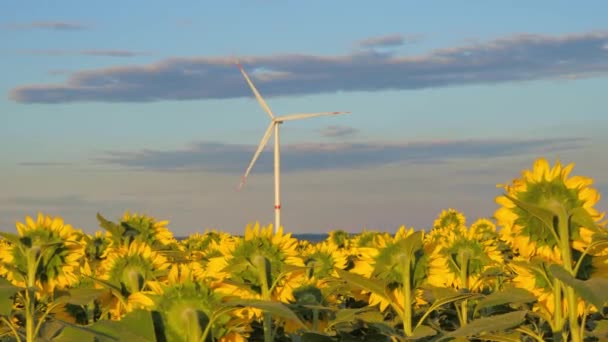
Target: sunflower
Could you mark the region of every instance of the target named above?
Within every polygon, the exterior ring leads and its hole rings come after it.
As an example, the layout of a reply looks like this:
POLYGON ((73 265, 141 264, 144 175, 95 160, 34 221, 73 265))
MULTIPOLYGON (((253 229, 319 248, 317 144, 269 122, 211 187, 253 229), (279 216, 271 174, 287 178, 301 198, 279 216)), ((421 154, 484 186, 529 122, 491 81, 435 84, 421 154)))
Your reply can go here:
POLYGON ((24 287, 28 284, 36 285, 38 289, 47 294, 52 293, 55 288, 65 288, 78 283, 81 261, 84 256, 83 234, 81 230, 75 230, 70 224, 65 224, 63 219, 59 217, 53 217, 39 213, 36 221, 27 215, 25 223, 17 222, 16 227, 18 234, 10 244, 4 243, 0 249, 0 270, 5 277, 15 285, 24 287), (35 273, 27 272, 32 269, 35 273))
POLYGON ((88 276, 93 276, 98 268, 99 263, 106 258, 107 253, 110 249, 112 242, 107 233, 104 234, 98 230, 93 236, 86 234, 84 235, 85 249, 85 256, 81 270, 81 273, 88 276))
POLYGON ((328 237, 325 240, 328 245, 334 246, 339 249, 345 249, 349 248, 351 243, 350 234, 343 230, 333 230, 328 233, 328 237))
MULTIPOLYGON (((310 289, 314 288, 322 293, 323 300, 328 303, 336 303, 339 299, 334 287, 335 279, 339 277, 335 269, 340 269, 344 270, 348 265, 348 256, 343 248, 341 249, 325 240, 315 244, 306 244, 306 248, 302 252, 304 263, 307 268, 306 275, 295 291, 301 295, 310 289)), ((300 300, 297 294, 295 296, 296 304, 300 300)))
POLYGON ((452 208, 448 208, 447 210, 442 210, 438 218, 434 221, 433 228, 436 229, 458 230, 462 231, 462 227, 466 226, 466 217, 462 213, 457 210, 452 208))
MULTIPOLYGON (((422 244, 424 238, 424 234, 414 237, 415 230, 412 228, 407 229, 405 226, 401 226, 393 236, 386 239, 378 239, 378 250, 376 255, 372 259, 371 265, 373 269, 369 277, 374 280, 378 280, 387 285, 387 291, 391 302, 398 305, 402 310, 407 309, 403 306, 405 305, 403 288, 405 280, 409 283, 408 286, 414 294, 412 297, 416 306, 423 304, 422 293, 418 288, 424 283, 427 257, 425 256, 422 244), (417 240, 420 245, 415 245, 417 240)), ((370 293, 369 302, 370 306, 379 305, 381 311, 385 311, 390 304, 386 299, 374 293, 370 293)))
POLYGON ((169 221, 158 221, 153 217, 136 213, 132 214, 127 210, 118 224, 108 221, 99 214, 98 215, 101 227, 107 230, 107 235, 113 242, 116 246, 125 244, 127 245, 134 241, 144 242, 156 249, 168 249, 177 245, 177 241, 167 226, 169 221))
MULTIPOLYGON (((516 276, 511 280, 515 286, 529 291, 535 295, 537 300, 533 307, 533 311, 539 313, 548 321, 552 321, 555 317, 555 310, 554 279, 548 270, 549 263, 542 258, 538 257, 533 257, 529 259, 519 256, 509 263, 509 267, 516 276)), ((577 312, 579 317, 585 313, 585 302, 580 297, 578 300, 577 312)), ((568 305, 566 297, 562 297, 562 311, 565 316, 568 311, 568 305)))
MULTIPOLYGON (((218 308, 223 301, 223 296, 204 283, 197 281, 190 265, 184 264, 173 265, 168 275, 167 285, 163 285, 163 294, 157 298, 154 310, 159 312, 165 327, 164 332, 166 340, 180 340, 197 341, 201 340, 204 331, 218 308)), ((212 324, 208 337, 240 340, 245 341, 248 334, 248 323, 226 313, 218 316, 212 324)))
POLYGON ((349 267, 346 267, 349 271, 370 278, 373 271, 374 258, 378 255, 378 249, 386 244, 386 242, 392 238, 389 233, 382 233, 374 231, 363 231, 363 232, 353 237, 351 247, 348 251, 349 259, 349 267))
POLYGON ((450 234, 455 235, 462 235, 466 233, 466 218, 464 214, 453 208, 449 208, 446 210, 442 210, 442 211, 434 222, 433 227, 428 234, 425 235, 425 249, 428 254, 432 253, 437 246, 441 245, 446 235, 450 234))
POLYGON ((496 240, 479 240, 479 230, 475 229, 467 230, 465 226, 464 230, 449 231, 443 236, 443 240, 434 247, 433 252, 429 255, 428 284, 439 287, 452 287, 458 289, 465 288, 475 292, 481 291, 493 285, 493 281, 486 278, 487 273, 497 267, 501 268, 504 264, 504 257, 498 248, 496 240))
POLYGON ((488 219, 484 218, 481 218, 476 221, 470 226, 470 234, 476 238, 481 241, 485 241, 494 240, 498 239, 498 235, 496 227, 494 223, 488 219))
MULTIPOLYGON (((570 164, 565 167, 558 161, 552 169, 546 159, 541 158, 536 160, 531 170, 524 170, 521 177, 512 181, 512 184, 503 186, 508 195, 522 202, 548 208, 555 205, 559 205, 568 212, 574 209, 583 209, 596 223, 602 219, 603 214, 598 213, 594 206, 599 201, 600 195, 595 189, 588 187, 594 182, 591 178, 580 176, 568 177, 575 164, 570 164)), ((505 196, 497 196, 496 201, 501 207, 495 211, 495 215, 498 225, 502 227, 501 234, 502 238, 510 244, 516 254, 528 259, 534 256, 539 256, 548 261, 563 262, 559 242, 556 238, 557 232, 553 231, 553 227, 549 227, 535 216, 522 209, 505 196)), ((581 225, 572 225, 570 233, 571 240, 581 240, 581 225)), ((585 248, 580 243, 575 245, 580 248, 585 248)))
POLYGON ((338 276, 334 269, 345 269, 348 264, 348 256, 343 249, 339 249, 337 245, 328 243, 327 240, 313 245, 308 245, 308 248, 303 252, 305 265, 310 268, 308 274, 310 278, 323 279, 332 276, 338 276))
POLYGON ((302 282, 304 274, 304 263, 297 249, 298 241, 289 234, 283 234, 282 227, 274 234, 271 226, 265 227, 247 225, 244 238, 237 240, 234 245, 224 245, 220 246, 223 256, 212 258, 207 265, 208 274, 215 274, 216 279, 220 281, 229 281, 218 286, 217 291, 227 294, 240 296, 242 298, 255 298, 262 299, 265 290, 270 291, 270 298, 287 303, 294 300, 293 289, 302 282), (290 270, 294 267, 300 267, 300 271, 290 270))
MULTIPOLYGON (((318 307, 322 306, 327 307, 331 304, 324 295, 321 289, 313 285, 304 285, 294 290, 294 296, 295 300, 291 310, 298 316, 302 322, 308 323, 311 327, 313 331, 324 331, 328 328, 331 317, 333 316, 331 312, 308 307, 306 306, 313 306, 318 307)), ((283 328, 286 333, 297 333, 301 328, 301 326, 292 320, 286 320, 284 323, 283 328)))
POLYGON ((204 265, 208 262, 210 258, 221 256, 220 246, 227 244, 234 244, 234 239, 230 234, 214 231, 207 231, 203 234, 196 233, 191 235, 186 239, 180 241, 179 248, 186 256, 187 260, 197 261, 203 265, 204 265))
POLYGON ((153 303, 149 295, 162 293, 161 283, 166 276, 167 270, 170 266, 166 258, 157 252, 153 251, 148 244, 133 241, 129 246, 122 246, 109 251, 105 260, 100 263, 98 278, 108 284, 115 289, 120 289, 120 293, 105 298, 104 305, 108 307, 112 318, 119 318, 125 313, 139 307, 150 307, 153 303))

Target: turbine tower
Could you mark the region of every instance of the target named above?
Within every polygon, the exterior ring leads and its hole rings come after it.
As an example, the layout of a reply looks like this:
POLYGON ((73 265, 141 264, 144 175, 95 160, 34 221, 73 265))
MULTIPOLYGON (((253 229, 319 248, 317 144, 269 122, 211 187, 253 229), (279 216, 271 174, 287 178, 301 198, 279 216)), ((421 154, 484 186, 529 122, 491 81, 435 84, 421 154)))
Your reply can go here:
POLYGON ((264 110, 270 116, 270 123, 257 149, 254 154, 252 159, 242 178, 238 188, 239 190, 244 186, 246 179, 252 168, 274 131, 274 175, 275 197, 274 211, 275 215, 275 233, 279 230, 281 222, 280 180, 280 150, 279 125, 286 121, 299 120, 314 117, 331 115, 346 114, 351 112, 327 112, 311 113, 293 114, 282 116, 275 116, 241 65, 238 61, 236 63, 259 103, 264 110))

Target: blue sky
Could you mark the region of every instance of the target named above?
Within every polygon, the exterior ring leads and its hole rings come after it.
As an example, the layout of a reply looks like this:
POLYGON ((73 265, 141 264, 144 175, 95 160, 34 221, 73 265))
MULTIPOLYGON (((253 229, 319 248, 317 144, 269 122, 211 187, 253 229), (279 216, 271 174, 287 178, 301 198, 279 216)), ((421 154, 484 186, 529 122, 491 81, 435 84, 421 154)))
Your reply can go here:
MULTIPOLYGON (((13 230, 14 222, 39 211, 60 216, 88 232, 97 231, 96 212, 115 219, 128 209, 171 221, 170 227, 179 235, 212 228, 238 233, 250 222, 272 223, 273 190, 270 149, 264 153, 241 193, 234 190, 269 121, 232 61, 238 57, 276 114, 324 111, 352 111, 351 115, 285 123, 282 127, 283 171, 283 225, 292 232, 323 232, 330 229, 394 231, 400 225, 428 228, 441 209, 456 208, 472 219, 491 216, 495 209, 496 184, 510 181, 538 157, 577 163, 574 173, 594 177, 601 193, 608 191, 608 164, 603 156, 608 125, 605 90, 608 86, 608 29, 603 15, 608 9, 604 2, 541 1, 497 4, 480 1, 456 3, 434 1, 373 3, 260 1, 182 2, 178 6, 159 1, 50 2, 4 1, 0 5, 0 38, 3 43, 0 85, 0 156, 0 228, 13 230)), ((598 208, 607 208, 603 198, 598 208)))

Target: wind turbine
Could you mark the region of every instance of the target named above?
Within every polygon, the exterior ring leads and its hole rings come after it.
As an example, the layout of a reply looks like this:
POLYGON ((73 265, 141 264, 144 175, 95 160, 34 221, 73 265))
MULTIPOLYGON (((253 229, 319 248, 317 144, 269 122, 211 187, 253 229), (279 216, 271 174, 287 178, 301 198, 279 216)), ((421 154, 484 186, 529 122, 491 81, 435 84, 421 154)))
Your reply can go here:
POLYGON ((283 116, 275 116, 241 65, 238 61, 236 63, 259 103, 269 116, 271 120, 269 125, 257 149, 254 154, 252 159, 242 178, 238 188, 239 190, 244 186, 246 179, 252 168, 274 131, 274 175, 275 197, 274 214, 275 212, 275 232, 279 231, 280 225, 281 210, 280 193, 280 154, 279 125, 286 121, 290 121, 322 116, 344 114, 351 112, 328 112, 292 114, 283 116))

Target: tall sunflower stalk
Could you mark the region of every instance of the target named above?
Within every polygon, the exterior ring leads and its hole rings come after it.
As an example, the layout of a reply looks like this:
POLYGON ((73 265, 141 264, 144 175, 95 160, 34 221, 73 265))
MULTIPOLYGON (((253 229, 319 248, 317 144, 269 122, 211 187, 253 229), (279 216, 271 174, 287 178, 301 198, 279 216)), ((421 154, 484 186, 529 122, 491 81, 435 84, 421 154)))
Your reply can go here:
MULTIPOLYGON (((273 226, 262 227, 257 223, 247 227, 243 238, 232 244, 220 246, 221 256, 211 258, 206 266, 208 274, 213 274, 214 281, 218 284, 216 291, 225 295, 237 296, 243 299, 249 299, 287 303, 294 301, 293 290, 301 284, 304 278, 305 265, 298 250, 298 241, 289 234, 283 234, 282 226, 277 232, 273 232, 273 226)), ((273 341, 274 332, 272 315, 265 310, 261 313, 259 308, 242 311, 249 319, 262 317, 264 332, 264 340, 268 342, 273 341)))
MULTIPOLYGON (((495 214, 499 224, 503 227, 502 235, 511 245, 516 254, 516 259, 529 262, 533 259, 539 259, 548 264, 559 264, 572 278, 576 278, 582 257, 574 261, 573 246, 580 245, 581 232, 583 228, 593 229, 595 227, 583 227, 583 223, 593 225, 603 217, 593 207, 600 197, 596 190, 589 187, 592 183, 592 179, 579 176, 568 178, 574 164, 563 167, 558 161, 552 169, 546 160, 541 158, 535 162, 532 170, 523 170, 522 178, 514 180, 512 185, 503 186, 507 193, 497 198, 497 202, 503 206, 495 214), (581 215, 588 219, 580 220, 581 215)), ((551 293, 543 295, 541 302, 553 301, 544 305, 549 308, 548 313, 554 336, 565 338, 569 335, 573 342, 583 341, 582 324, 579 320, 580 310, 580 299, 573 288, 565 284, 556 277, 552 282, 551 293), (569 332, 565 332, 566 314, 569 332)), ((521 269, 520 276, 533 273, 521 269)), ((542 294, 542 288, 535 291, 542 294)))
MULTIPOLYGON (((25 337, 27 342, 33 342, 38 335, 43 323, 52 310, 62 304, 58 302, 49 304, 43 313, 37 312, 37 304, 40 299, 46 296, 52 296, 55 289, 62 289, 75 284, 79 281, 78 274, 82 258, 84 257, 84 245, 81 240, 83 235, 81 231, 73 229, 70 225, 66 225, 60 217, 51 218, 40 213, 35 221, 28 216, 25 223, 17 222, 16 226, 18 234, 1 233, 10 242, 9 246, 4 246, 0 252, 0 261, 3 275, 17 287, 25 288, 20 298, 23 302, 25 321, 25 337)), ((21 341, 19 334, 15 333, 17 341, 21 341)))

